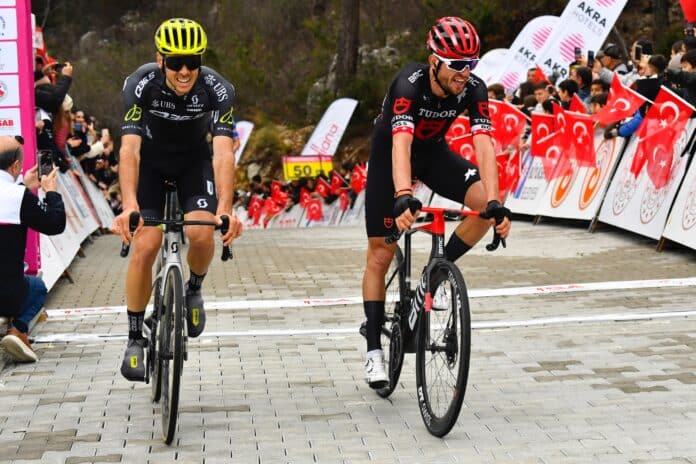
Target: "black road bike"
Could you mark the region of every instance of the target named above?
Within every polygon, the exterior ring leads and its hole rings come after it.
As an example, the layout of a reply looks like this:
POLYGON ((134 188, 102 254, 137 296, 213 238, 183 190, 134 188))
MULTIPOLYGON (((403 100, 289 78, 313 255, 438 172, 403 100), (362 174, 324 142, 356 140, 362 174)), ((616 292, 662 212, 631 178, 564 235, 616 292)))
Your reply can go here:
MULTIPOLYGON (((433 214, 433 222, 404 231, 404 248, 397 246, 386 280, 385 320, 382 329, 381 336, 389 382, 387 386, 375 391, 382 397, 387 398, 395 389, 402 369, 405 353, 416 353, 417 397, 422 418, 429 432, 438 437, 445 436, 456 423, 464 399, 469 371, 471 336, 471 322, 466 285, 461 272, 456 265, 445 258, 445 214, 480 216, 476 211, 423 207, 420 212, 433 214), (431 254, 415 289, 411 287, 411 235, 417 232, 425 232, 432 236, 431 254)), ((501 243, 506 247, 505 240, 495 233, 493 241, 485 247, 490 251, 496 250, 501 243)), ((400 233, 386 239, 387 243, 394 243, 400 238, 400 233)))
MULTIPOLYGON (((156 275, 154 282, 154 300, 152 314, 144 328, 147 341, 146 362, 146 383, 151 383, 151 401, 158 402, 161 398, 162 436, 166 444, 171 444, 175 435, 178 411, 183 364, 187 357, 187 336, 184 274, 180 251, 184 226, 193 225, 211 226, 221 230, 223 236, 229 228, 229 217, 223 215, 221 227, 211 221, 201 221, 185 220, 179 212, 175 182, 165 182, 166 193, 163 219, 143 218, 144 226, 163 226, 163 240, 157 262, 156 275)), ((139 213, 133 212, 128 220, 131 233, 135 231, 140 219, 139 213)), ((228 245, 223 247, 221 260, 226 261, 233 256, 228 245)), ((130 246, 123 244, 120 256, 127 257, 130 246)))

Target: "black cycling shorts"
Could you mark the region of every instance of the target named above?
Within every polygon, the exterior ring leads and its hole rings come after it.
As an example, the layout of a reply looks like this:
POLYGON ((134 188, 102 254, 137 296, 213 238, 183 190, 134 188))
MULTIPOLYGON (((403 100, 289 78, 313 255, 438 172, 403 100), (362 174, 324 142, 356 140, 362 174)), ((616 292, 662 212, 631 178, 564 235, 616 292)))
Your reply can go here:
MULTIPOLYGON (((412 176, 423 182, 436 193, 451 200, 462 203, 470 186, 481 180, 477 166, 448 149, 445 141, 426 145, 413 145, 411 158, 412 176)), ((391 137, 373 136, 368 168, 365 205, 366 217, 366 228, 368 237, 390 236, 396 230, 393 213, 394 197, 395 193, 392 172, 392 154, 391 137)))
POLYGON ((166 180, 176 181, 179 204, 185 213, 197 210, 204 210, 215 214, 217 210, 217 199, 210 153, 206 146, 205 151, 188 153, 184 163, 180 155, 174 155, 166 168, 162 162, 152 162, 152 158, 148 159, 147 153, 142 153, 140 165, 137 198, 141 213, 145 217, 161 219, 163 215, 165 196, 164 184, 166 180))

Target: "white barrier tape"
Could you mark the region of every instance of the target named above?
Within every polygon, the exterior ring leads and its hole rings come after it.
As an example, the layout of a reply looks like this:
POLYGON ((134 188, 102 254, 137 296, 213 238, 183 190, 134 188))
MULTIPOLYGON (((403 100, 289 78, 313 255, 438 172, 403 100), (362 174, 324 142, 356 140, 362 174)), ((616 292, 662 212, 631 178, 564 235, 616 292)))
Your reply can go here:
MULTIPOLYGON (((676 278, 670 279, 615 281, 539 286, 501 288, 502 289, 474 289, 469 291, 469 298, 534 295, 605 290, 622 290, 652 288, 687 287, 696 285, 696 278, 676 278)), ((313 307, 362 304, 362 297, 358 296, 351 297, 269 300, 235 300, 207 302, 205 308, 213 310, 273 309, 284 308, 313 307)), ((64 309, 49 309, 45 311, 49 317, 99 315, 125 312, 126 306, 106 306, 102 307, 68 308, 64 309)), ((150 304, 147 309, 152 309, 150 304)))
MULTIPOLYGON (((682 309, 661 312, 639 313, 618 313, 584 316, 552 317, 536 318, 525 320, 472 322, 472 330, 500 329, 518 327, 529 327, 559 325, 575 323, 612 322, 642 321, 656 319, 679 318, 686 318, 696 316, 696 309, 682 309)), ((347 328, 334 327, 330 328, 304 329, 272 329, 208 332, 201 335, 200 339, 235 337, 290 336, 315 335, 358 335, 358 327, 347 328)), ((38 336, 34 339, 34 343, 92 342, 112 340, 125 340, 127 335, 103 334, 84 334, 64 333, 38 336)))

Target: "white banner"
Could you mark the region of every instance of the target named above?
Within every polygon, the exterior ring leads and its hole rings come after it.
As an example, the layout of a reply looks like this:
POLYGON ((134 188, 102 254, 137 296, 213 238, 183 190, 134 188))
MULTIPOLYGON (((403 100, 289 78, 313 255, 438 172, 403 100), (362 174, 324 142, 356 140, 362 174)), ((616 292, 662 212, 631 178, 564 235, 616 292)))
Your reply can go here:
POLYGON ((352 208, 344 212, 344 213, 341 219, 341 224, 357 224, 364 220, 365 211, 364 211, 366 190, 362 190, 356 198, 352 208))
POLYGON ((537 211, 537 215, 564 218, 586 220, 593 220, 597 214, 613 171, 614 171, 625 143, 625 138, 617 138, 605 140, 603 136, 603 129, 596 129, 594 136, 594 144, 597 148, 596 153, 597 164, 596 168, 574 166, 571 174, 553 180, 547 189, 537 211))
POLYGON ((41 234, 40 239, 41 267, 41 276, 48 290, 50 290, 55 283, 60 277, 65 269, 69 266, 71 261, 64 263, 58 251, 48 236, 41 234))
POLYGON ((497 79, 502 73, 508 65, 507 61, 509 54, 509 49, 501 48, 496 49, 492 49, 482 56, 477 66, 476 66, 474 74, 483 80, 488 85, 497 82, 497 79))
POLYGON ((322 117, 301 153, 301 155, 322 155, 333 156, 336 150, 353 113, 357 105, 357 100, 348 98, 342 98, 333 102, 326 111, 322 117))
POLYGON ((665 229, 663 235, 667 238, 696 250, 696 163, 692 157, 689 168, 674 203, 665 229))
POLYGON ((254 127, 254 123, 247 121, 238 121, 236 124, 236 129, 239 135, 240 141, 240 146, 235 154, 235 162, 237 166, 241 157, 250 137, 250 135, 254 127))
POLYGON ((544 176, 543 166, 541 157, 532 157, 529 149, 522 154, 520 179, 515 190, 510 192, 506 198, 505 205, 514 213, 532 215, 536 215, 540 204, 549 185, 544 176))
POLYGON ((586 58, 588 50, 597 51, 604 42, 628 0, 570 0, 560 17, 560 21, 549 38, 545 48, 536 61, 550 80, 553 74, 557 74, 559 81, 569 77, 569 64, 575 61, 574 50, 577 47, 581 49, 582 53, 586 58))
POLYGON ((648 176, 645 165, 637 178, 629 171, 637 145, 638 138, 634 137, 629 141, 619 166, 611 182, 599 216, 600 221, 658 240, 663 232, 670 207, 677 193, 680 183, 686 172, 687 156, 681 156, 685 149, 688 141, 687 135, 690 136, 696 124, 692 118, 688 123, 685 129, 679 137, 674 147, 672 168, 669 183, 663 188, 656 190, 648 176))
POLYGON ((510 47, 506 59, 506 64, 494 78, 491 82, 501 82, 508 92, 514 91, 521 83, 527 80, 527 70, 535 67, 539 57, 548 47, 548 40, 559 24, 560 18, 555 16, 540 16, 529 21, 520 32, 510 47))

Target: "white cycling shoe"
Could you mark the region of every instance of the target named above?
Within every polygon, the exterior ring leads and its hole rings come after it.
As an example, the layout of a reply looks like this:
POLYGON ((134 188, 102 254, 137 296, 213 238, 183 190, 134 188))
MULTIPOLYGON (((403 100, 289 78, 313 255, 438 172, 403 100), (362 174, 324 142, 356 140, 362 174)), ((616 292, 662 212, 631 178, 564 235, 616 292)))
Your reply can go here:
POLYGON ((384 355, 382 349, 369 351, 366 356, 365 369, 365 377, 366 381, 371 388, 378 389, 387 387, 389 383, 389 379, 385 369, 384 355))

